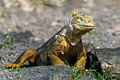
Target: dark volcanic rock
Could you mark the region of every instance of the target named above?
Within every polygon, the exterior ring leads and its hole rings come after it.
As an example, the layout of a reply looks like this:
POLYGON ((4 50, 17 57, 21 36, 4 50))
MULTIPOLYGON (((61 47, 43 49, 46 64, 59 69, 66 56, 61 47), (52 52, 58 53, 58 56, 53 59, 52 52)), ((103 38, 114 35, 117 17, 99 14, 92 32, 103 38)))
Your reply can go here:
POLYGON ((23 75, 22 79, 25 80, 23 79, 28 80, 54 80, 52 79, 57 80, 68 80, 70 76, 69 74, 69 70, 67 68, 60 66, 62 67, 58 66, 60 67, 46 66, 40 66, 38 67, 33 67, 22 69, 23 75))
MULTIPOLYGON (((24 80, 75 80, 71 78, 71 75, 68 68, 67 67, 59 66, 39 66, 35 67, 32 67, 22 68, 22 70, 18 72, 14 71, 15 72, 11 71, 8 72, 8 70, 2 70, 2 73, 0 73, 0 79, 3 80, 19 80, 17 79, 24 80)), ((84 76, 79 79, 80 80, 97 80, 92 78, 91 77, 84 76)))
MULTIPOLYGON (((23 79, 28 80, 74 80, 72 79, 71 79, 71 75, 68 68, 67 67, 59 66, 41 66, 37 67, 31 67, 23 69, 22 70, 23 74, 22 79, 25 80, 23 79)), ((83 80, 97 80, 90 77, 84 76, 79 79, 80 80, 82 79, 83 80)))
POLYGON ((101 63, 102 70, 104 71, 106 69, 111 69, 110 72, 111 70, 111 74, 112 76, 118 78, 116 79, 120 79, 120 47, 113 49, 109 48, 95 49, 91 51, 95 54, 96 54, 101 63))

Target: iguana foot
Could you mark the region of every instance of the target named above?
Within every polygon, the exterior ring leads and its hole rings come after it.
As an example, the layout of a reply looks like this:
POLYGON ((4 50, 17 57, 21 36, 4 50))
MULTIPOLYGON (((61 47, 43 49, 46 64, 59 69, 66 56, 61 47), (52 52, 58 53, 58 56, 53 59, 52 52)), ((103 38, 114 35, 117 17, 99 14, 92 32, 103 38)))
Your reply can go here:
POLYGON ((85 68, 86 61, 87 57, 85 56, 81 57, 76 63, 76 67, 80 69, 80 70, 84 70, 85 68))
POLYGON ((20 67, 23 65, 21 64, 10 63, 8 64, 7 64, 3 67, 8 68, 14 67, 12 68, 20 67))
POLYGON ((18 57, 18 58, 15 62, 11 63, 5 65, 4 67, 8 68, 12 67, 16 68, 17 67, 22 67, 23 66, 25 61, 27 61, 31 64, 34 64, 35 59, 37 55, 37 51, 34 49, 29 49, 25 51, 18 57))

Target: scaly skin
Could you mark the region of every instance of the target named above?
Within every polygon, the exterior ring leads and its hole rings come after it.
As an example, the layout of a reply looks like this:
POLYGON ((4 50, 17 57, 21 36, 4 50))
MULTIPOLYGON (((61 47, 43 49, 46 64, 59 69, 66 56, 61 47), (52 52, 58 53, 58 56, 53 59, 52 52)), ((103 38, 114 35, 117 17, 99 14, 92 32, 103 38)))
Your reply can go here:
POLYGON ((58 32, 52 37, 42 46, 36 50, 35 49, 31 49, 24 51, 16 61, 12 63, 6 64, 5 67, 19 67, 23 66, 25 61, 28 60, 31 65, 42 66, 40 65, 45 65, 45 66, 49 65, 53 65, 57 66, 58 65, 62 66, 66 66, 66 62, 70 64, 72 64, 81 69, 85 69, 85 67, 87 56, 85 49, 82 43, 82 36, 88 32, 89 32, 94 28, 94 24, 91 18, 83 14, 78 14, 75 12, 73 12, 72 15, 72 17, 69 23, 65 26, 58 32))

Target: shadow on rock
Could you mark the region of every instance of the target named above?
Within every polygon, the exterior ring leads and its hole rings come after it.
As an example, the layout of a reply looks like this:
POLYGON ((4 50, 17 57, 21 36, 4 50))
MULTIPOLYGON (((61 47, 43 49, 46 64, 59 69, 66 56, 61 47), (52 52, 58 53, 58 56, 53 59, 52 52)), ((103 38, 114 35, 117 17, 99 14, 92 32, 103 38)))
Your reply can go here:
POLYGON ((12 40, 18 43, 19 42, 28 42, 31 36, 32 38, 33 34, 29 31, 24 31, 26 32, 21 32, 19 33, 15 32, 11 32, 7 34, 0 34, 0 41, 6 40, 5 39, 10 37, 12 40))
POLYGON ((120 47, 112 49, 110 48, 106 48, 98 49, 94 49, 87 53, 87 55, 88 59, 87 57, 86 68, 89 69, 96 69, 96 71, 102 74, 102 70, 104 73, 105 70, 110 69, 111 69, 110 72, 110 74, 113 78, 120 79, 120 47))

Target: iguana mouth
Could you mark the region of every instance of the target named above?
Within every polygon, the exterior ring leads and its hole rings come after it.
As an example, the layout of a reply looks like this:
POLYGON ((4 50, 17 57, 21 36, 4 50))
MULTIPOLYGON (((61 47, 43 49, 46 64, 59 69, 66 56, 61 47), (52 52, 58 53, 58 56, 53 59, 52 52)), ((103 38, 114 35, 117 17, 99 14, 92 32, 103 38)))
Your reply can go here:
POLYGON ((90 28, 94 28, 94 24, 90 23, 86 23, 88 24, 83 24, 83 27, 90 28))
POLYGON ((94 28, 94 24, 86 23, 88 24, 73 24, 73 28, 75 29, 82 30, 90 29, 90 30, 94 28))
POLYGON ((84 28, 88 28, 93 29, 95 27, 93 26, 84 26, 84 28))
POLYGON ((74 23, 73 26, 75 24, 80 26, 87 27, 94 27, 94 24, 92 23, 82 23, 84 24, 78 23, 74 23))

